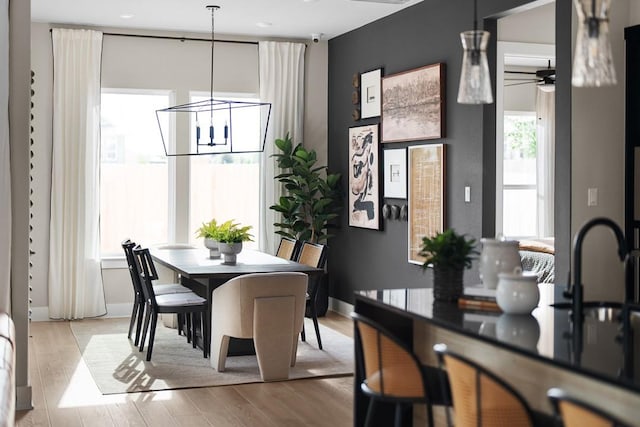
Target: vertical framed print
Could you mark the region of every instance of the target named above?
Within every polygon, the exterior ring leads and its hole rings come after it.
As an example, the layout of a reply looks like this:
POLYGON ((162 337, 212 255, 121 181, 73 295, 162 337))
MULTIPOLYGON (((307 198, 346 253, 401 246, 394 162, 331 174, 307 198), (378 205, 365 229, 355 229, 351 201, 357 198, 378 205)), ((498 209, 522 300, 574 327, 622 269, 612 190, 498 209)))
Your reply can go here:
POLYGON ((392 198, 407 199, 407 181, 406 158, 406 149, 396 149, 384 150, 384 198, 392 198))
POLYGON ((380 224, 379 163, 379 141, 378 124, 354 127, 349 129, 349 206, 349 226, 380 230, 380 224))
POLYGON ((377 69, 362 74, 360 87, 361 93, 360 99, 361 103, 361 118, 377 117, 381 115, 381 69, 377 69))
POLYGON ((419 255, 422 244, 422 237, 431 236, 444 231, 445 223, 445 169, 446 161, 444 144, 432 144, 413 146, 409 147, 408 176, 409 185, 408 194, 408 263, 424 264, 424 258, 419 255))

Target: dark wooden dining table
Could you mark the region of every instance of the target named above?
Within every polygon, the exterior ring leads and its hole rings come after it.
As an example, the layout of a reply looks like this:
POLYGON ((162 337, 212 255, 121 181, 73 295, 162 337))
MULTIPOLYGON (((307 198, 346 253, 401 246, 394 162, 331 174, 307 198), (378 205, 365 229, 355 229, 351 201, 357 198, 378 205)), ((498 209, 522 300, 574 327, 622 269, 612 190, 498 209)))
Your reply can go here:
MULTIPOLYGON (((182 284, 200 296, 206 298, 208 307, 206 322, 211 320, 212 293, 215 288, 223 284, 231 278, 250 273, 289 272, 303 272, 309 275, 309 282, 315 284, 319 282, 324 270, 277 257, 260 251, 244 249, 237 255, 237 261, 235 265, 224 264, 221 258, 213 259, 209 258, 209 250, 204 248, 176 247, 157 247, 149 249, 154 262, 174 271, 182 284)), ((229 347, 229 356, 251 353, 253 349, 252 340, 231 339, 229 347)), ((198 345, 202 345, 202 337, 198 336, 198 345)))

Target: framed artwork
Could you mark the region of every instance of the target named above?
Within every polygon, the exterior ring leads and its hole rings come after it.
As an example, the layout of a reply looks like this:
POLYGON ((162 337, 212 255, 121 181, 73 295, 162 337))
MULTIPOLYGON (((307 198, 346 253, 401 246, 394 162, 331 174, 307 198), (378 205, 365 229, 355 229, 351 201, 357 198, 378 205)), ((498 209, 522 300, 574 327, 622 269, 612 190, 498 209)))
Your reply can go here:
POLYGON ((407 195, 406 187, 407 181, 406 172, 406 149, 396 149, 384 150, 384 198, 393 198, 406 199, 407 195))
POLYGON ((361 103, 361 118, 377 117, 381 115, 381 69, 377 69, 362 74, 360 87, 361 93, 360 97, 361 103))
POLYGON ((444 110, 445 66, 442 62, 382 78, 382 142, 393 142, 423 140, 440 138, 444 137, 444 110))
POLYGON ((408 204, 409 208, 408 217, 408 262, 422 265, 425 259, 419 255, 423 237, 431 236, 444 231, 445 205, 445 169, 446 161, 444 144, 434 144, 430 145, 409 146, 408 171, 409 175, 408 204))
POLYGON ((371 125, 354 127, 349 129, 349 171, 349 225, 352 226, 380 230, 379 164, 379 143, 378 124, 371 125))

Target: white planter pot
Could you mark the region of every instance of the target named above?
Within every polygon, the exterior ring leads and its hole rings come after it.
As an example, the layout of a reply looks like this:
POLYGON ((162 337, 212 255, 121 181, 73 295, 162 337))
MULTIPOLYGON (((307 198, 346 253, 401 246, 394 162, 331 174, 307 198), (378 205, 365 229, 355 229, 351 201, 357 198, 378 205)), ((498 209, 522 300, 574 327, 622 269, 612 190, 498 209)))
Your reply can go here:
POLYGON ((237 254, 241 252, 242 248, 242 242, 238 243, 229 243, 219 242, 219 249, 222 254, 223 258, 223 264, 231 265, 235 265, 236 263, 237 254))
POLYGON ((219 242, 213 239, 207 238, 205 238, 204 243, 205 247, 209 249, 209 257, 213 259, 220 258, 219 243, 219 242))

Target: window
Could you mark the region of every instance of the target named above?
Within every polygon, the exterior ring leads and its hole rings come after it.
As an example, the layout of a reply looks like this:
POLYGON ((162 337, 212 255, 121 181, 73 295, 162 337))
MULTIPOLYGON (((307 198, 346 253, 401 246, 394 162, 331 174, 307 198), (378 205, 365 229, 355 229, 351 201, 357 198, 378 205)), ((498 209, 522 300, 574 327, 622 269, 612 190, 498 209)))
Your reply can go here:
POLYGON ((166 108, 170 103, 170 95, 165 92, 103 90, 101 101, 101 199, 100 217, 101 251, 103 256, 122 255, 121 241, 127 237, 146 245, 168 241, 168 160, 164 153, 162 144, 158 142, 158 126, 155 114, 155 109, 166 108))
MULTIPOLYGON (((254 242, 245 242, 245 247, 256 248, 259 234, 260 153, 247 153, 245 154, 231 154, 190 156, 190 169, 189 242, 193 244, 198 240, 194 232, 201 224, 215 218, 219 221, 233 220, 244 225, 251 225, 254 242)), ((244 113, 234 114, 233 133, 233 141, 234 147, 249 149, 256 146, 255 138, 259 138, 260 117, 257 109, 247 109, 244 113)), ((254 98, 222 96, 215 96, 229 100, 239 100, 255 102, 260 101, 254 98)), ((210 98, 201 94, 193 94, 190 102, 197 102, 210 98)), ((191 132, 191 145, 195 144, 195 132, 191 132)), ((214 128, 222 130, 224 123, 220 122, 214 128)), ((201 132, 202 137, 208 137, 208 129, 201 132)), ((208 128, 208 124, 199 123, 204 129, 208 128)), ((196 129, 194 121, 190 129, 196 129)))
MULTIPOLYGON (((220 221, 233 220, 244 225, 251 225, 255 242, 245 242, 245 248, 257 248, 259 235, 260 153, 191 156, 177 160, 166 156, 160 138, 155 110, 169 107, 173 102, 170 92, 103 89, 102 98, 101 189, 101 252, 103 257, 122 256, 121 241, 127 237, 146 246, 169 242, 188 242, 192 244, 201 244, 194 231, 203 223, 215 218, 220 221)), ((259 112, 248 112, 234 115, 233 138, 234 147, 246 144, 255 148, 260 125, 259 112)), ((191 94, 191 102, 210 98, 202 94, 191 94)), ((190 132, 191 143, 195 144, 195 119, 190 132)), ((180 124, 165 122, 161 126, 179 128, 180 124)), ((207 129, 202 135, 208 136, 208 123, 199 123, 207 129)), ((171 120, 167 115, 161 115, 159 120, 171 120)), ((225 123, 215 123, 217 132, 225 123)), ((242 100, 257 101, 243 96, 242 100)), ((231 100, 240 98, 223 96, 231 100)))
POLYGON ((537 235, 537 182, 536 161, 537 151, 536 116, 534 112, 516 113, 506 112, 504 116, 503 174, 502 185, 502 234, 511 237, 532 237, 537 235))

